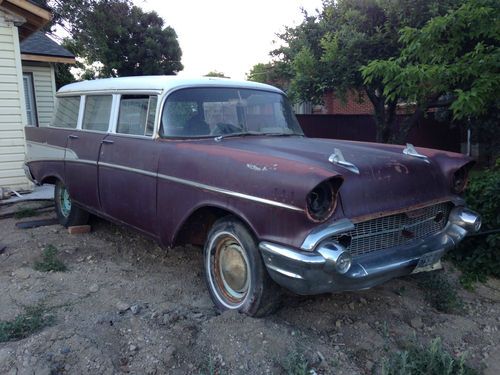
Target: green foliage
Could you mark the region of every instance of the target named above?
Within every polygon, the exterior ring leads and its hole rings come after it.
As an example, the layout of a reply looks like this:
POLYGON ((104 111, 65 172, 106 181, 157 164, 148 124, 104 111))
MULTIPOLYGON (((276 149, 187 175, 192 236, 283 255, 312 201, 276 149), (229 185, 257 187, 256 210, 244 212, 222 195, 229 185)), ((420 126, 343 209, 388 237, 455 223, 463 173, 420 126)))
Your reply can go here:
POLYGON ((278 61, 274 61, 269 63, 259 63, 253 66, 250 71, 247 75, 247 80, 257 82, 269 84, 280 88, 284 90, 288 90, 289 84, 289 69, 288 65, 282 62, 278 61))
POLYGON ((46 310, 43 306, 27 307, 23 314, 17 316, 14 320, 8 321, 0 321, 0 342, 4 342, 14 340, 19 340, 24 338, 35 332, 39 331, 43 328, 52 324, 54 320, 54 317, 46 314, 46 310))
POLYGON ((451 259, 463 273, 461 281, 465 287, 472 288, 475 282, 485 282, 489 276, 500 278, 500 234, 498 231, 500 228, 500 201, 498 198, 500 195, 500 159, 498 159, 495 167, 477 172, 471 175, 466 193, 466 202, 470 208, 480 213, 482 217, 482 232, 486 232, 493 231, 490 234, 470 236, 463 241, 459 247, 450 254, 451 259))
POLYGON ((398 56, 371 61, 362 70, 365 84, 369 85, 380 81, 384 83, 383 93, 390 101, 399 98, 422 105, 450 92, 453 99, 450 107, 456 120, 484 114, 497 99, 497 94, 500 89, 500 3, 496 0, 466 0, 456 9, 432 19, 421 28, 404 27, 401 31, 400 43, 404 46, 398 56))
POLYGON ((206 77, 210 77, 227 78, 231 78, 229 77, 228 77, 223 73, 216 70, 212 71, 211 71, 204 75, 206 77))
POLYGON ((128 0, 72 0, 62 1, 54 0, 53 5, 56 23, 64 28, 69 33, 73 49, 85 61, 84 78, 162 74, 174 74, 183 69, 181 62, 181 50, 174 29, 169 26, 165 26, 162 18, 155 12, 145 12, 128 0))
POLYGON ((296 351, 293 351, 288 354, 282 366, 284 370, 287 375, 309 375, 309 364, 307 360, 304 355, 296 351))
POLYGON ((37 216, 39 215, 39 213, 36 209, 29 207, 21 207, 23 208, 19 208, 14 214, 14 218, 18 219, 37 216))
POLYGON ((440 338, 435 338, 427 348, 416 343, 412 343, 403 351, 396 352, 389 358, 384 359, 381 370, 381 374, 386 375, 418 375, 422 374, 431 375, 474 375, 479 373, 465 364, 465 358, 461 355, 457 360, 443 348, 440 338))
POLYGON ((399 98, 395 95, 388 96, 384 94, 387 81, 374 77, 370 80, 365 79, 360 69, 374 60, 390 61, 400 55, 401 46, 399 31, 406 27, 420 27, 433 17, 444 13, 449 9, 457 6, 457 1, 447 0, 438 2, 430 0, 325 0, 321 11, 315 17, 305 13, 303 22, 297 27, 287 29, 279 37, 285 44, 271 53, 273 57, 284 65, 281 71, 281 76, 289 81, 289 95, 296 101, 310 101, 314 103, 321 102, 326 91, 334 91, 341 99, 352 89, 367 95, 374 107, 378 141, 390 141, 395 117, 396 104, 399 98))
POLYGON ((48 245, 43 251, 41 260, 35 261, 33 268, 38 271, 45 272, 65 272, 67 269, 66 265, 57 257, 58 252, 57 248, 52 245, 48 245))
POLYGON ((199 374, 200 375, 225 375, 228 373, 222 369, 220 364, 217 358, 215 357, 209 356, 206 364, 204 367, 204 371, 199 374))
POLYGON ((447 313, 453 313, 460 312, 463 308, 463 304, 456 291, 456 287, 449 281, 443 273, 432 272, 430 273, 423 273, 416 276, 419 287, 423 290, 426 300, 435 308, 439 311, 447 313))

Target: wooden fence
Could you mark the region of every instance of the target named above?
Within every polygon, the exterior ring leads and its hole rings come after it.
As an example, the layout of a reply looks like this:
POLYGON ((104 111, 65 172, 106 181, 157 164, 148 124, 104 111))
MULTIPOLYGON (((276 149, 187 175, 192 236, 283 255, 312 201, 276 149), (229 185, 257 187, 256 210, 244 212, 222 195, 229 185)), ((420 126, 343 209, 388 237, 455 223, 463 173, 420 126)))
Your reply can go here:
MULTIPOLYGON (((375 142, 376 138, 376 126, 372 115, 297 115, 298 120, 304 132, 308 137, 329 138, 360 141, 375 142)), ((462 137, 459 127, 450 127, 449 124, 435 120, 432 114, 430 114, 420 121, 415 128, 410 131, 407 141, 417 146, 460 152, 462 137)), ((401 123, 407 117, 400 115, 398 118, 397 124, 401 123)))

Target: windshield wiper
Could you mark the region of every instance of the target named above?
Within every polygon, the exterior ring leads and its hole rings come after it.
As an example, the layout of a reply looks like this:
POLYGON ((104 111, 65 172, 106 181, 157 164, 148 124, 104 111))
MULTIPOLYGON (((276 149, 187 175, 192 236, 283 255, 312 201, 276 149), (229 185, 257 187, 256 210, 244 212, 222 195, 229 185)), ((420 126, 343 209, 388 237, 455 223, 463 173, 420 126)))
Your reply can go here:
POLYGON ((218 142, 225 138, 233 137, 248 136, 254 136, 265 135, 262 133, 249 131, 247 132, 239 132, 223 134, 219 135, 214 138, 214 140, 218 142))
POLYGON ((256 136, 303 136, 303 134, 293 133, 266 133, 251 131, 247 131, 249 132, 239 132, 224 134, 219 135, 214 138, 215 141, 220 141, 225 138, 231 137, 256 136))
POLYGON ((261 135, 270 136, 299 136, 303 137, 305 135, 298 133, 260 133, 261 135))

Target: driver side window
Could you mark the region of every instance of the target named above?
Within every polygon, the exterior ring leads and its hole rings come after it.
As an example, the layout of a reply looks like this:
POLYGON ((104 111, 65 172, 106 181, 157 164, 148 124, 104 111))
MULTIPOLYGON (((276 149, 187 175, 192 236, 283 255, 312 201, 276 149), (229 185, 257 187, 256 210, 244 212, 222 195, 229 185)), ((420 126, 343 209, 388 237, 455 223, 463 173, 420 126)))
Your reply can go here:
POLYGON ((187 101, 167 101, 162 116, 162 123, 163 135, 169 137, 192 137, 210 135, 210 128, 205 120, 203 108, 197 102, 187 101))

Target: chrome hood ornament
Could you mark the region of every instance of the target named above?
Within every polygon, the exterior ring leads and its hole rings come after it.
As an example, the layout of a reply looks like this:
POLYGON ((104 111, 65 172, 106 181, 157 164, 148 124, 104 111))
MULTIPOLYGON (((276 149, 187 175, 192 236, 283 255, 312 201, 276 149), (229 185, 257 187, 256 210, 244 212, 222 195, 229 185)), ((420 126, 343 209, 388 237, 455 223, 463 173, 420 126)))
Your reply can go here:
POLYGON ((407 143, 405 148, 403 150, 403 154, 410 156, 419 158, 428 163, 430 163, 428 157, 419 153, 418 152, 412 144, 408 143, 407 143))
POLYGON ((329 156, 328 161, 332 163, 333 164, 338 165, 347 169, 356 174, 360 173, 358 168, 354 164, 347 161, 345 159, 340 149, 336 148, 335 147, 334 152, 334 153, 329 156))

